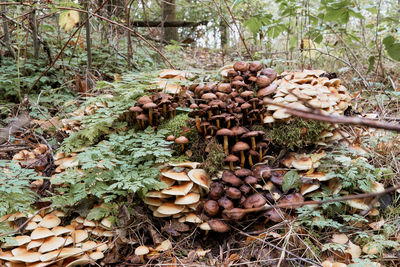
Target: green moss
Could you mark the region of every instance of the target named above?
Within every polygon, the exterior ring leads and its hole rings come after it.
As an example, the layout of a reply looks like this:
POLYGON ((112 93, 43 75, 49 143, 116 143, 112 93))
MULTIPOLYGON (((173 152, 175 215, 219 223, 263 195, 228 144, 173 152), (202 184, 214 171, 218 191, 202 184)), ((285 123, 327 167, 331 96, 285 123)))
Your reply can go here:
POLYGON ((210 176, 214 176, 217 172, 223 169, 224 162, 225 156, 224 150, 222 145, 218 143, 218 141, 214 138, 213 138, 207 143, 206 150, 204 151, 209 151, 205 160, 202 164, 202 168, 203 168, 207 171, 210 176))
POLYGON ((188 113, 182 113, 167 121, 165 121, 157 128, 167 130, 167 135, 173 135, 177 137, 181 135, 182 133, 182 127, 189 127, 188 122, 189 118, 187 114, 188 113))
POLYGON ((278 146, 285 147, 290 150, 293 150, 297 148, 302 148, 316 143, 322 131, 328 128, 329 124, 311 120, 305 120, 296 118, 292 121, 288 123, 275 123, 268 127, 263 127, 267 138, 271 140, 274 144, 278 146))

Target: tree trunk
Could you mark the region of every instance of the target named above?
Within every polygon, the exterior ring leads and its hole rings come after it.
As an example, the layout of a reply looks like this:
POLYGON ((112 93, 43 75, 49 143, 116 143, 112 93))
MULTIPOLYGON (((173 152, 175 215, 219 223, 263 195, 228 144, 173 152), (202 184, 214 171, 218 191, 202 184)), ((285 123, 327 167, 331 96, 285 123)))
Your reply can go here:
POLYGON ((3 21, 4 43, 12 57, 15 59, 16 57, 15 53, 12 47, 11 48, 9 33, 8 21, 7 20, 5 17, 6 13, 6 7, 7 6, 3 5, 1 7, 1 16, 3 17, 3 21))
MULTIPOLYGON (((175 21, 176 19, 176 9, 175 0, 166 0, 162 1, 162 21, 167 22, 175 21)), ((169 42, 172 40, 174 40, 178 41, 178 33, 177 28, 169 27, 165 27, 164 30, 164 35, 163 39, 169 42)))
MULTIPOLYGON (((128 68, 130 71, 131 67, 131 61, 133 53, 132 50, 132 46, 131 33, 130 31, 126 31, 127 39, 127 58, 128 68)), ((130 11, 131 3, 134 1, 129 0, 125 0, 125 1, 126 19, 127 27, 130 27, 130 11)))
POLYGON ((227 26, 224 20, 221 19, 219 24, 220 40, 221 49, 224 50, 226 49, 228 41, 228 37, 227 26))
POLYGON ((36 10, 33 10, 30 14, 30 23, 32 31, 32 35, 34 54, 34 58, 37 59, 39 58, 39 54, 40 46, 38 36, 37 25, 36 14, 36 10))
MULTIPOLYGON (((92 68, 92 63, 91 40, 90 24, 90 20, 88 20, 85 24, 86 35, 86 39, 87 57, 87 68, 89 72, 92 68)), ((86 4, 86 10, 88 10, 88 12, 90 8, 89 3, 91 2, 87 1, 86 4)), ((84 20, 85 19, 88 17, 88 13, 87 12, 85 16, 84 20)))

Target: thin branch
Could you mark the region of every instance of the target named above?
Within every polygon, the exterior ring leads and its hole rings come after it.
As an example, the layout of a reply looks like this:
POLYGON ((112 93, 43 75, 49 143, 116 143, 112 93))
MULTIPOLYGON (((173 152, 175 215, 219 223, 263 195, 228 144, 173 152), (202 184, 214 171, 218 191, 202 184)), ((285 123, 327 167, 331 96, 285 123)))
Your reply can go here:
POLYGON ((248 55, 250 56, 251 60, 254 60, 251 53, 250 52, 249 48, 248 48, 244 38, 241 31, 238 26, 236 22, 235 18, 227 2, 227 0, 224 0, 226 6, 228 11, 229 11, 230 15, 237 30, 239 34, 240 38, 244 45, 246 50, 247 50, 248 55))
POLYGON ((275 205, 268 205, 257 208, 244 209, 228 210, 222 211, 225 213, 236 213, 240 214, 247 213, 263 211, 280 208, 291 208, 295 207, 297 208, 302 206, 311 205, 321 205, 327 203, 340 202, 349 200, 369 198, 383 195, 394 191, 400 188, 400 184, 386 189, 384 191, 371 193, 366 193, 354 195, 350 195, 338 198, 329 199, 321 200, 315 200, 299 202, 288 203, 284 203, 275 205))
POLYGON ((354 117, 326 115, 319 114, 313 113, 291 108, 284 105, 278 104, 264 98, 264 104, 268 104, 278 106, 286 109, 286 113, 299 117, 306 119, 310 119, 314 120, 327 122, 332 123, 346 124, 355 125, 360 125, 380 129, 390 130, 393 131, 400 132, 400 124, 393 124, 364 118, 354 117))
POLYGON ((92 13, 84 10, 74 8, 66 7, 56 7, 57 9, 66 10, 74 10, 80 12, 88 13, 93 16, 97 17, 112 24, 120 27, 131 32, 141 39, 163 58, 171 67, 171 68, 176 69, 174 65, 161 53, 159 49, 158 49, 145 38, 140 34, 134 30, 126 26, 102 16, 95 13, 96 11, 92 13))
MULTIPOLYGON (((40 76, 36 80, 31 87, 31 89, 35 87, 36 85, 40 80, 54 65, 60 57, 61 56, 63 52, 69 44, 72 39, 75 35, 86 23, 90 18, 92 16, 87 16, 87 17, 84 22, 82 22, 69 38, 60 51, 55 58, 47 68, 44 72, 42 72, 40 76)), ((104 0, 102 4, 94 11, 94 13, 98 12, 109 0, 104 0)))

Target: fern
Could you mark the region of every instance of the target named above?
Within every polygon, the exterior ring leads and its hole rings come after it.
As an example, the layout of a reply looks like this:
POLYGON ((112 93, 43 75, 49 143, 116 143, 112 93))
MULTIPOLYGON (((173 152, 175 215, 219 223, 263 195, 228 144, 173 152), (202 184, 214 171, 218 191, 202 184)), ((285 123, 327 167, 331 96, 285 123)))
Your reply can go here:
POLYGON ((165 131, 161 130, 155 133, 150 127, 143 132, 136 132, 132 130, 125 132, 113 133, 108 136, 108 140, 103 141, 98 144, 87 149, 78 156, 81 167, 81 172, 77 168, 68 170, 56 176, 51 181, 56 184, 63 183, 63 187, 57 188, 57 191, 63 194, 57 194, 51 197, 54 206, 61 207, 66 205, 71 206, 84 199, 93 196, 108 202, 116 199, 120 197, 125 197, 133 193, 144 194, 147 190, 164 188, 165 184, 159 181, 158 177, 160 168, 171 156, 170 142, 164 140, 165 131))
POLYGON ((0 160, 0 217, 9 214, 17 212, 21 212, 26 213, 31 210, 31 204, 33 204, 37 198, 37 196, 30 188, 30 184, 32 180, 41 179, 44 178, 37 175, 34 170, 21 168, 19 164, 11 161, 0 160))

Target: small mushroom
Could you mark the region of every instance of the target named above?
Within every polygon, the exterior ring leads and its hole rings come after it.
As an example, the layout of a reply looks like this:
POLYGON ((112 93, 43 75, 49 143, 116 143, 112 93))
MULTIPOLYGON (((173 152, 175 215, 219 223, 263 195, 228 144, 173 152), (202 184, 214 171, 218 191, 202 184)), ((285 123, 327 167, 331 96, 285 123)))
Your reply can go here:
POLYGON ((232 154, 228 156, 227 156, 224 161, 227 162, 229 162, 230 170, 232 170, 233 172, 234 168, 234 163, 239 161, 239 158, 236 156, 232 154))
POLYGON ((234 205, 232 201, 226 197, 223 197, 218 200, 218 202, 219 206, 226 210, 230 210, 230 209, 234 208, 234 205))
POLYGON ((235 144, 232 149, 233 152, 239 152, 240 154, 241 160, 240 167, 243 168, 245 163, 245 158, 244 151, 249 150, 250 148, 250 146, 246 143, 240 141, 235 144))
POLYGON ((272 81, 266 76, 262 75, 261 74, 258 78, 257 76, 256 84, 258 88, 264 88, 270 85, 272 81))
POLYGON ((253 61, 255 62, 251 62, 249 65, 249 71, 254 73, 259 71, 263 68, 263 64, 262 63, 258 61, 253 61))
POLYGON ((258 208, 266 204, 266 200, 260 193, 256 193, 248 197, 247 198, 243 205, 246 209, 254 208, 258 208))
POLYGON ((230 226, 226 224, 226 223, 221 220, 212 220, 208 222, 208 223, 213 231, 217 232, 222 233, 228 232, 230 230, 230 226))
POLYGON ((249 67, 247 63, 243 61, 240 61, 236 62, 233 66, 234 70, 236 71, 240 71, 242 73, 247 72, 249 67))
POLYGON ((233 186, 239 186, 243 183, 242 182, 237 176, 236 177, 232 171, 224 171, 222 174, 222 180, 227 183, 231 184, 233 186))
POLYGON ((240 190, 234 187, 228 187, 226 191, 226 195, 231 199, 236 200, 241 198, 242 194, 240 190))
POLYGON ((179 137, 175 139, 175 143, 182 145, 181 146, 181 152, 185 151, 184 150, 184 145, 189 143, 189 139, 182 135, 182 136, 179 137))
POLYGON ((227 217, 234 220, 241 220, 245 215, 246 214, 244 210, 240 208, 234 208, 230 210, 228 211, 230 212, 226 212, 227 217))
POLYGON ((145 261, 144 256, 148 254, 150 251, 148 247, 146 246, 140 246, 135 249, 135 255, 139 256, 142 263, 145 264, 145 261))
POLYGON ((156 104, 152 102, 147 102, 149 103, 144 104, 142 108, 144 109, 148 109, 149 113, 149 123, 152 127, 153 125, 153 109, 156 108, 157 108, 157 104, 156 104))
POLYGON ((210 216, 216 216, 219 212, 219 207, 218 203, 214 200, 207 200, 204 204, 204 211, 210 216))
POLYGON ((218 130, 216 134, 218 135, 216 136, 223 136, 224 142, 224 150, 227 157, 229 154, 229 145, 228 138, 229 136, 233 136, 233 132, 230 130, 226 128, 225 128, 218 130))
POLYGON ((224 187, 221 183, 217 182, 213 182, 210 187, 210 190, 209 195, 211 199, 216 200, 220 199, 224 194, 225 192, 224 187))

